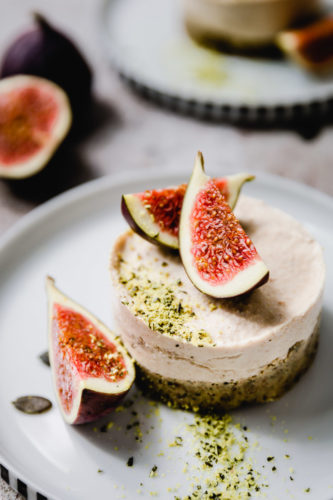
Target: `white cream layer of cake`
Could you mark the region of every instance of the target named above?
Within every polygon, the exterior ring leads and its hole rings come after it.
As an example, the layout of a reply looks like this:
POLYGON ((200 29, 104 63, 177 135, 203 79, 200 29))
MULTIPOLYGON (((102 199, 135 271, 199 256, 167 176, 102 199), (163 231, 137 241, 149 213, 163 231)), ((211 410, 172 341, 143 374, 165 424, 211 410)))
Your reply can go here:
POLYGON ((165 252, 130 231, 116 241, 111 258, 111 273, 115 291, 113 305, 116 330, 121 336, 129 352, 143 367, 162 376, 183 380, 214 382, 235 381, 256 375, 268 364, 277 358, 284 359, 288 354, 289 349, 297 342, 308 339, 315 329, 321 311, 325 269, 321 247, 295 219, 259 200, 241 196, 235 212, 271 272, 268 283, 246 296, 233 299, 213 299, 203 294, 194 287, 187 277, 178 255, 165 252))

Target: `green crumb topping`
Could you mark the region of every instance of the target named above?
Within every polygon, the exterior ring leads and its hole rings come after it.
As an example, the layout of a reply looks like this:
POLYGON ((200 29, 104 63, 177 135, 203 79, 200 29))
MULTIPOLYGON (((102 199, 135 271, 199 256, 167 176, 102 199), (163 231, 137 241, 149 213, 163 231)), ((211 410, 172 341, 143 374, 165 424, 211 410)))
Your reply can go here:
POLYGON ((168 447, 172 447, 183 446, 183 438, 180 436, 176 436, 174 441, 168 445, 170 446, 168 447))
POLYGON ((179 279, 166 283, 162 280, 154 279, 149 269, 142 265, 140 265, 135 269, 123 259, 119 262, 119 283, 125 287, 129 296, 129 300, 123 300, 123 304, 128 306, 133 312, 135 316, 139 316, 147 324, 150 329, 170 337, 179 336, 183 341, 190 342, 197 346, 212 345, 213 342, 209 334, 203 329, 198 330, 192 327, 190 323, 196 315, 191 306, 186 304, 183 297, 179 297, 181 282, 179 279))
POLYGON ((149 474, 149 477, 156 477, 158 476, 157 469, 158 471, 158 467, 155 465, 154 465, 151 470, 149 474))
POLYGON ((226 414, 222 416, 216 415, 205 415, 195 414, 194 423, 187 426, 193 436, 193 454, 199 461, 202 478, 198 478, 198 483, 193 485, 193 491, 182 500, 192 500, 199 499, 206 500, 215 499, 242 500, 255 494, 268 485, 259 484, 260 473, 253 468, 252 461, 248 458, 246 453, 249 447, 248 441, 241 426, 233 423, 231 415, 226 414))

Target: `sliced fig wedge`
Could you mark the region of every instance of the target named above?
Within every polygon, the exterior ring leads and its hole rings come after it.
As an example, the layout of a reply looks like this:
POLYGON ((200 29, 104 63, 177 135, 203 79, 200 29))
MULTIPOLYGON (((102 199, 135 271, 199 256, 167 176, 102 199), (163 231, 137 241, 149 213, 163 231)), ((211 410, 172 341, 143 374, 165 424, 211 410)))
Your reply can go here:
MULTIPOLYGON (((140 193, 128 194, 122 196, 121 210, 130 227, 141 236, 151 242, 156 244, 174 249, 179 249, 179 226, 180 214, 187 185, 183 184, 178 186, 163 189, 153 190, 149 190, 140 193)), ((212 180, 214 182, 229 204, 232 210, 235 206, 241 189, 244 183, 252 180, 256 177, 247 173, 240 173, 238 174, 212 180)))
POLYGON ((205 174, 202 154, 198 153, 192 175, 185 196, 181 212, 179 240, 181 258, 185 269, 192 282, 199 290, 208 295, 218 298, 225 298, 239 296, 263 284, 268 280, 269 272, 251 241, 232 212, 228 204, 212 179, 205 174))
POLYGON ((71 424, 81 424, 90 422, 109 413, 126 394, 134 383, 135 373, 133 361, 119 342, 115 335, 101 322, 82 307, 61 293, 55 286, 54 280, 48 276, 46 282, 49 305, 49 352, 55 390, 60 408, 65 421, 71 424))
POLYGON ((71 111, 69 101, 64 91, 57 85, 45 79, 26 75, 19 75, 0 80, 0 177, 9 178, 25 178, 31 176, 41 170, 48 162, 59 145, 68 133, 71 123, 71 111))
POLYGON ((325 71, 333 69, 333 16, 329 16, 312 24, 300 29, 291 30, 280 32, 277 36, 277 44, 289 57, 307 69, 313 71, 325 71))

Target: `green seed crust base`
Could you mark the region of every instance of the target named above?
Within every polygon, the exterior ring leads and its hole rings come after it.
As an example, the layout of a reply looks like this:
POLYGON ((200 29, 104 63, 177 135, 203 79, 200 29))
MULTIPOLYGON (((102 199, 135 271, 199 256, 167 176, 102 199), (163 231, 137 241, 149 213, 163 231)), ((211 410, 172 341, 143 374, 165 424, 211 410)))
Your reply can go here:
POLYGON ((161 401, 169 406, 194 411, 226 411, 247 404, 271 402, 279 398, 295 384, 312 363, 317 350, 319 331, 319 319, 316 326, 308 340, 295 343, 289 350, 285 359, 277 359, 263 368, 259 374, 236 382, 231 380, 222 384, 214 383, 186 381, 180 382, 176 379, 163 377, 137 364, 137 375, 136 382, 141 389, 152 398, 161 401))

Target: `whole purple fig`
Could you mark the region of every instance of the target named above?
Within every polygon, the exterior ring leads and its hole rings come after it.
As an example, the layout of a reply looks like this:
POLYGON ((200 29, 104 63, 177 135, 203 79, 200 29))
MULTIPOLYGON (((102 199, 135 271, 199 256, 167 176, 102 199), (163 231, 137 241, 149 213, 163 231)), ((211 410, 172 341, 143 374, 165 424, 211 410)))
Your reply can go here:
POLYGON ((73 125, 77 132, 85 129, 89 122, 91 114, 92 96, 91 90, 92 84, 92 71, 79 50, 67 36, 53 28, 43 16, 35 13, 36 28, 21 35, 8 49, 4 56, 0 73, 1 78, 17 74, 29 74, 43 77, 56 83, 65 90, 70 100, 73 113, 73 125))

